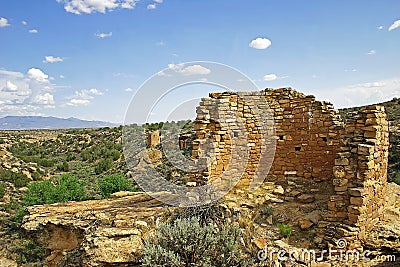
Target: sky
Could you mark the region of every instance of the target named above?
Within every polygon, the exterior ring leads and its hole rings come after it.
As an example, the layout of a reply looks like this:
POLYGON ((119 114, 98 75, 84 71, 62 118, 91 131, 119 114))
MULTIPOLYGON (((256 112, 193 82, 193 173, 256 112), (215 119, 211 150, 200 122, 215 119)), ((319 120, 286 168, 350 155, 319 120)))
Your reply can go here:
MULTIPOLYGON (((314 94, 318 99, 331 101, 337 108, 377 103, 400 96, 400 1, 396 0, 240 0, 7 0, 1 0, 0 5, 0 117, 11 115, 36 115, 99 120, 122 123, 132 99, 149 78, 160 76, 167 71, 205 81, 213 70, 200 63, 181 65, 186 62, 214 62, 234 68, 253 81, 260 90, 266 88, 292 87, 306 94, 314 94)), ((208 91, 219 91, 223 89, 213 86, 197 86, 191 85, 159 102, 159 113, 166 113, 162 107, 174 100, 183 103, 207 95, 208 91), (185 96, 187 100, 176 96, 185 96)), ((184 117, 189 115, 175 107, 170 112, 184 117)), ((152 95, 156 89, 145 87, 145 94, 152 95)), ((155 120, 163 118, 152 111, 155 120)), ((239 90, 248 90, 245 84, 239 90)))

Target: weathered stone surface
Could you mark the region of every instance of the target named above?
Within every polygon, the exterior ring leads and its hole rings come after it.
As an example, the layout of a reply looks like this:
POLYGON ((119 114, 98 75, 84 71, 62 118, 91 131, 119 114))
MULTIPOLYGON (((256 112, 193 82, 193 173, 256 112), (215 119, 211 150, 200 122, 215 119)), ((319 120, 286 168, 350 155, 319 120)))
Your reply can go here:
POLYGON ((297 199, 302 203, 310 203, 314 202, 315 198, 313 195, 308 194, 304 194, 297 197, 297 199))
MULTIPOLYGON (((23 228, 36 237, 46 249, 51 252, 47 259, 47 264, 54 267, 68 252, 78 249, 82 252, 83 266, 105 266, 109 264, 131 264, 139 262, 143 238, 153 229, 158 218, 162 218, 163 214, 172 209, 144 193, 120 192, 112 195, 111 199, 63 203, 40 206, 35 206, 28 208, 28 215, 24 217, 23 228)), ((160 196, 167 197, 172 196, 161 192, 160 196)))

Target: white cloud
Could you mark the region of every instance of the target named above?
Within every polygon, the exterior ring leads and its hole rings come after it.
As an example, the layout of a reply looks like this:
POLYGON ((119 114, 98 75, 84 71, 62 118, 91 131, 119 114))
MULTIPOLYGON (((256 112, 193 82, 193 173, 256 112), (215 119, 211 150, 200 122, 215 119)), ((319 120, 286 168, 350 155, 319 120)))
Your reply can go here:
POLYGON ((400 20, 398 20, 394 22, 393 23, 389 28, 388 31, 391 31, 399 27, 400 27, 400 20))
POLYGON ((273 81, 279 79, 284 79, 288 77, 289 76, 278 76, 275 74, 268 74, 264 76, 263 79, 265 81, 273 81))
POLYGON ((20 22, 24 25, 27 25, 28 23, 24 20, 20 22))
POLYGON ((268 48, 272 44, 270 40, 266 38, 259 38, 252 40, 249 45, 251 47, 257 49, 264 49, 268 48))
POLYGON ((82 99, 72 99, 66 104, 69 106, 86 106, 90 104, 91 103, 90 100, 82 99))
POLYGON ((8 76, 16 78, 20 78, 24 77, 23 73, 19 72, 10 71, 2 69, 0 69, 0 76, 8 76))
POLYGON ((155 4, 150 4, 148 5, 147 6, 148 11, 149 10, 156 9, 157 5, 155 4))
POLYGON ((29 30, 29 33, 38 33, 38 30, 36 29, 33 29, 29 30))
POLYGON ((6 86, 2 89, 2 91, 9 92, 16 92, 18 90, 18 86, 13 83, 9 80, 6 82, 6 86))
POLYGON ((163 0, 154 0, 154 2, 159 3, 159 4, 163 3, 163 0))
POLYGON ((369 82, 365 83, 358 84, 352 85, 350 85, 349 88, 358 88, 362 87, 365 88, 382 87, 386 85, 386 83, 384 82, 369 82))
POLYGON ((376 54, 376 50, 369 50, 371 51, 367 52, 367 55, 375 55, 376 54))
POLYGON ((354 68, 355 69, 346 69, 343 71, 348 72, 357 72, 358 70, 354 68))
POLYGON ((136 1, 134 0, 126 0, 125 2, 121 3, 121 8, 126 9, 133 9, 136 5, 136 1))
POLYGON ((48 82, 48 78, 50 77, 41 70, 36 68, 32 68, 28 70, 28 74, 29 78, 30 78, 39 82, 48 82))
POLYGON ((384 26, 380 25, 382 26, 378 26, 377 29, 380 30, 384 29, 384 26))
POLYGON ((133 92, 133 89, 131 88, 126 88, 125 91, 128 92, 133 92))
POLYGON ((93 89, 87 90, 85 89, 80 91, 76 91, 74 95, 75 96, 70 97, 69 103, 68 101, 66 104, 66 105, 71 106, 77 106, 88 105, 90 104, 92 99, 94 99, 94 96, 99 96, 104 94, 104 93, 94 88, 93 89))
POLYGON ((186 65, 182 64, 176 64, 178 65, 173 64, 169 64, 168 67, 170 69, 178 73, 189 76, 190 75, 207 75, 211 73, 211 70, 208 69, 198 64, 185 67, 184 66, 186 65))
POLYGON ((64 79, 66 77, 63 75, 59 75, 59 78, 64 79))
POLYGON ((0 28, 10 26, 10 24, 9 24, 7 19, 2 17, 0 17, 0 28))
POLYGON ((105 13, 113 10, 117 8, 128 9, 132 9, 135 7, 137 0, 56 0, 60 3, 64 3, 64 9, 68 12, 79 15, 80 14, 89 14, 98 12, 101 13, 105 13))
POLYGON ((89 94, 96 95, 103 95, 104 93, 94 88, 92 90, 91 88, 88 92, 89 94))
POLYGON ((166 45, 164 41, 160 41, 155 44, 158 46, 165 46, 166 45))
POLYGON ((54 108, 55 101, 52 92, 55 91, 55 85, 50 82, 49 75, 45 74, 42 70, 35 68, 30 68, 25 76, 23 73, 5 70, 4 69, 0 70, 0 84, 6 84, 0 91, 0 98, 3 103, 0 107, 0 115, 31 115, 38 114, 39 109, 54 108))
POLYGON ((42 62, 47 63, 53 63, 62 62, 63 60, 63 58, 59 57, 49 56, 45 56, 45 60, 42 62))
POLYGON ((394 97, 400 97, 400 77, 390 79, 370 82, 368 82, 355 84, 342 87, 325 90, 323 94, 322 92, 320 97, 323 99, 330 99, 334 103, 336 108, 374 104, 390 100, 394 97))
POLYGON ((110 33, 96 33, 95 36, 102 39, 105 38, 110 37, 112 36, 112 32, 108 32, 110 33))
POLYGON ((263 79, 265 81, 272 81, 277 79, 278 78, 277 75, 273 74, 268 74, 264 76, 263 79))
POLYGON ((35 96, 32 100, 33 105, 34 104, 43 105, 54 105, 54 98, 52 94, 48 93, 43 93, 45 94, 39 94, 35 96))

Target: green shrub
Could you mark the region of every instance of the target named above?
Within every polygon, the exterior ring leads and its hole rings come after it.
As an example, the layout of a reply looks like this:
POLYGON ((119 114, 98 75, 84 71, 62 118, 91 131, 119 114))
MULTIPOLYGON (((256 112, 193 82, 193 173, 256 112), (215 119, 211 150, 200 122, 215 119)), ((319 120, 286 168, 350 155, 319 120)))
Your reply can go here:
POLYGON ((40 165, 44 167, 53 167, 55 163, 55 161, 53 160, 44 159, 40 159, 36 162, 40 165))
POLYGON ((72 161, 76 159, 76 156, 70 152, 68 152, 66 157, 66 161, 72 161))
POLYGON ((156 231, 155 235, 151 236, 146 240, 142 253, 143 253, 142 262, 145 266, 172 266, 176 267, 195 266, 214 266, 218 267, 239 266, 245 266, 250 263, 245 260, 241 260, 241 251, 239 247, 241 236, 241 230, 236 226, 212 226, 211 224, 202 226, 198 218, 193 218, 187 219, 178 219, 172 224, 161 223, 156 231))
POLYGON ((69 170, 69 166, 67 162, 63 162, 63 163, 58 164, 56 168, 57 168, 57 171, 64 172, 68 172, 69 170))
POLYGON ((23 195, 22 201, 25 206, 39 205, 44 204, 51 204, 55 202, 54 199, 54 185, 49 180, 45 180, 47 181, 34 182, 28 185, 28 190, 24 196, 23 195))
POLYGON ((26 240, 21 247, 19 247, 16 251, 18 255, 17 260, 17 262, 22 263, 24 263, 42 261, 46 255, 44 248, 34 242, 30 240, 26 240))
POLYGON ((98 186, 100 190, 103 197, 107 198, 112 194, 116 192, 123 191, 134 191, 131 181, 128 180, 125 176, 121 175, 110 175, 102 178, 98 180, 98 186))
POLYGON ((397 183, 396 184, 400 185, 400 172, 397 172, 396 174, 393 182, 397 183))
POLYGON ((58 180, 57 179, 54 186, 49 180, 38 182, 34 182, 28 185, 28 191, 23 197, 22 201, 24 206, 28 206, 46 204, 50 204, 58 202, 77 201, 81 201, 87 199, 87 195, 86 190, 83 183, 78 179, 70 175, 66 174, 67 175, 61 175, 58 180))
POLYGON ((85 184, 77 178, 68 174, 62 175, 56 180, 54 190, 54 202, 80 201, 87 199, 87 193, 85 188, 85 184))
POLYGON ((96 174, 100 174, 108 170, 112 167, 112 163, 113 163, 111 159, 107 158, 108 159, 101 159, 97 164, 95 167, 95 172, 96 174))
POLYGON ((22 187, 26 186, 29 182, 29 179, 23 174, 18 172, 18 173, 13 172, 9 170, 1 169, 0 170, 0 178, 4 181, 10 182, 14 184, 17 187, 22 187))
POLYGON ((4 183, 0 182, 0 198, 2 198, 6 193, 6 185, 5 187, 4 183))
POLYGON ((37 171, 36 171, 32 173, 31 172, 31 176, 34 181, 39 181, 41 178, 41 174, 37 171))
POLYGON ((263 214, 267 216, 269 216, 273 215, 274 211, 274 208, 270 206, 264 206, 263 209, 263 214))
POLYGON ((282 223, 278 223, 277 226, 282 236, 286 238, 290 236, 292 231, 292 226, 282 223))

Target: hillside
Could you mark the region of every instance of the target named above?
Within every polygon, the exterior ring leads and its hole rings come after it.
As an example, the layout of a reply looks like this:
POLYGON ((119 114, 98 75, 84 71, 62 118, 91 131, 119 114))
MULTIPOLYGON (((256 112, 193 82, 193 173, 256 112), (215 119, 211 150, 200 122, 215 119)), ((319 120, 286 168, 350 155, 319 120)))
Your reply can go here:
POLYGON ((52 117, 30 116, 8 116, 0 119, 0 130, 22 130, 45 129, 59 129, 82 128, 90 128, 111 127, 116 125, 112 123, 101 121, 92 121, 82 120, 75 118, 66 118, 68 119, 52 117))

